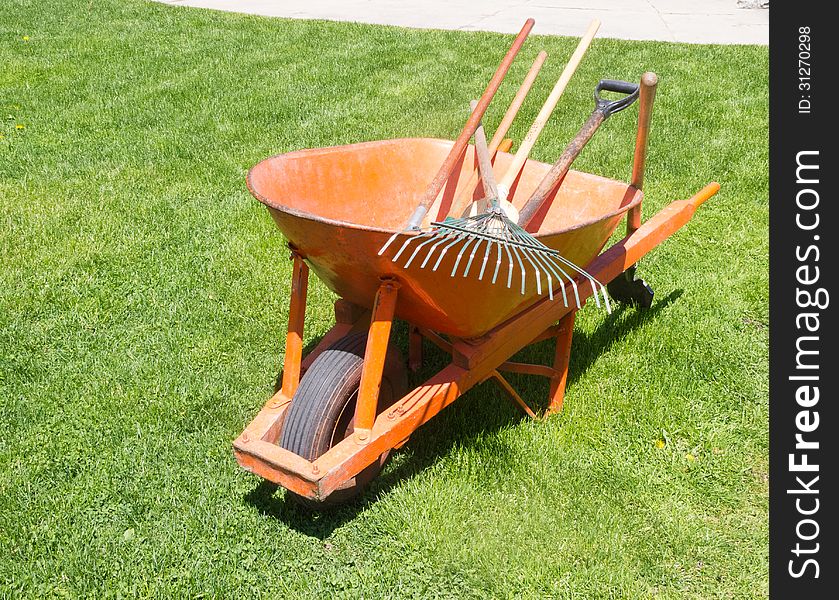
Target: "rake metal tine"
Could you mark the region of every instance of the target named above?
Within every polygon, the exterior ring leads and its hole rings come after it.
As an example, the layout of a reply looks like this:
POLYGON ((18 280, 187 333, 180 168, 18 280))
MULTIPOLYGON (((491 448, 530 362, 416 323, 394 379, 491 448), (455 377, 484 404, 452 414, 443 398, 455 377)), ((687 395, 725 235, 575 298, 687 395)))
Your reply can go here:
POLYGON ((555 271, 551 268, 550 261, 546 260, 548 259, 540 253, 534 252, 534 257, 542 267, 545 273, 549 289, 549 299, 552 300, 554 296, 553 291, 553 279, 552 274, 556 275, 555 271))
MULTIPOLYGON (((580 308, 580 300, 577 285, 575 279, 568 274, 556 260, 559 255, 551 255, 554 260, 554 266, 568 279, 572 286, 574 292, 576 304, 577 308, 580 308)), ((563 295, 566 307, 568 305, 566 295, 565 289, 565 285, 563 285, 563 295)))
POLYGON ((519 254, 519 249, 515 246, 513 246, 512 249, 513 254, 518 261, 520 269, 522 273, 521 294, 525 295, 526 270, 523 265, 521 258, 519 254))
POLYGON ((512 276, 514 267, 513 258, 509 245, 505 240, 504 244, 504 248, 507 254, 509 262, 507 282, 507 288, 511 288, 512 276))
POLYGON ((542 294, 541 277, 541 273, 539 269, 539 266, 535 260, 532 253, 530 249, 524 248, 522 250, 525 255, 526 260, 529 262, 534 269, 535 273, 537 292, 538 296, 542 294))
POLYGON ((571 282, 575 297, 576 305, 578 309, 581 308, 581 302, 580 300, 578 288, 575 279, 571 279, 571 282))
POLYGON ((601 282, 585 272, 583 273, 589 276, 592 282, 592 287, 595 291, 594 292, 595 299, 599 308, 600 305, 598 299, 598 293, 596 290, 596 285, 600 286, 600 293, 602 293, 606 310, 609 315, 612 312, 606 288, 601 282))
POLYGON ((458 254, 453 268, 450 276, 454 277, 460 262, 466 250, 471 244, 474 241, 479 238, 472 237, 465 241, 461 250, 458 254))
POLYGON ((588 274, 583 272, 590 277, 594 291, 594 295, 598 308, 600 305, 598 299, 598 293, 596 290, 596 285, 600 285, 600 292, 603 296, 605 307, 608 314, 612 312, 606 288, 601 282, 588 274))
POLYGON ((403 268, 407 269, 421 250, 427 245, 435 241, 436 237, 436 232, 428 232, 429 234, 427 240, 417 245, 414 251, 411 255, 408 260, 405 264, 403 268))
POLYGON ((464 234, 460 233, 456 233, 453 237, 452 241, 447 245, 443 248, 435 264, 432 268, 432 271, 436 271, 438 268, 448 250, 463 238, 464 234))
MULTIPOLYGON (((575 266, 574 268, 583 276, 588 280, 592 287, 593 292, 593 296, 595 300, 596 305, 599 309, 600 305, 599 294, 597 290, 596 286, 599 282, 592 276, 583 269, 575 266)), ((564 259, 560 259, 567 263, 568 261, 564 259)))
POLYGON ((501 253, 501 243, 497 241, 496 245, 497 249, 497 257, 495 270, 493 274, 492 283, 495 284, 496 282, 498 273, 500 268, 502 256, 501 253))
POLYGON ((409 245, 419 237, 427 237, 431 233, 427 232, 417 235, 419 236, 412 236, 408 237, 399 250, 395 255, 392 260, 392 262, 396 262, 409 245))
MULTIPOLYGON (((546 272, 551 273, 556 277, 560 289, 562 293, 564 306, 568 307, 567 297, 565 290, 564 278, 557 272, 557 265, 554 263, 552 254, 547 255, 540 255, 540 261, 547 266, 546 272)), ((549 283, 550 285, 550 278, 549 283)))
MULTIPOLYGON (((536 272, 537 286, 537 293, 541 295, 542 291, 541 286, 541 279, 538 267, 539 266, 546 270, 546 275, 548 279, 550 300, 553 300, 553 292, 552 283, 549 271, 545 268, 546 266, 541 252, 527 248, 523 248, 530 258, 530 261, 533 265, 536 272)), ((517 231, 513 230, 511 233, 515 239, 519 240, 526 243, 533 243, 517 231)), ((537 239, 536 244, 544 246, 537 239)))
MULTIPOLYGON (((593 294, 594 300, 595 298, 596 305, 599 309, 600 306, 599 295, 599 293, 597 289, 595 281, 593 277, 589 276, 589 280, 592 288, 593 294)), ((588 275, 585 272, 584 275, 588 275)))
MULTIPOLYGON (((557 253, 555 258, 575 270, 589 280, 589 281, 592 286, 593 294, 595 298, 596 305, 600 307, 599 295, 596 288, 596 284, 603 285, 586 271, 573 263, 572 263, 557 253)), ((611 313, 611 309, 607 299, 607 308, 611 313)))
POLYGON ((425 268, 425 267, 432 256, 437 247, 449 240, 454 234, 447 231, 442 231, 442 233, 438 234, 439 239, 429 250, 425 258, 421 264, 419 268, 425 268))
MULTIPOLYGON (((550 256, 554 259, 554 264, 559 270, 570 282, 574 292, 576 307, 581 309, 581 302, 578 287, 574 277, 572 277, 559 265, 561 263, 591 279, 593 279, 590 275, 574 264, 563 257, 558 252, 546 247, 550 256)), ((565 288, 563 284, 563 295, 566 307, 567 303, 565 288)), ((539 241, 533 238, 536 243, 542 245, 539 241)), ((599 307, 599 300, 596 299, 597 304, 599 307)))
MULTIPOLYGON (((550 254, 554 260, 554 264, 570 281, 575 292, 575 298, 579 309, 581 304, 575 278, 571 278, 560 265, 559 261, 572 268, 587 279, 592 287, 593 293, 597 307, 600 307, 599 294, 603 294, 605 306, 608 313, 611 313, 611 306, 604 285, 582 268, 578 267, 557 253, 550 254), (601 289, 598 293, 597 286, 599 285, 601 289)), ((563 287, 563 296, 564 294, 564 285, 563 287)))
MULTIPOLYGON (((463 277, 467 277, 469 271, 475 257, 476 253, 480 246, 482 241, 485 241, 480 238, 478 238, 476 243, 472 250, 464 272, 463 277)), ((490 244, 490 241, 486 241, 487 245, 487 252, 490 244)))
POLYGON ((607 312, 607 314, 611 314, 612 311, 608 296, 606 287, 600 282, 598 281, 601 287, 601 291, 603 295, 607 312))
MULTIPOLYGON (((559 281, 561 291, 563 299, 564 306, 568 307, 568 302, 564 279, 554 271, 554 273, 557 277, 559 281)), ((552 260, 548 260, 549 264, 554 268, 557 268, 557 265, 552 260)), ((563 270, 559 268, 559 271, 566 275, 566 278, 568 278, 567 274, 565 274, 563 270)))
MULTIPOLYGON (((597 280, 583 269, 575 265, 574 268, 584 277, 588 280, 592 288, 593 294, 597 308, 601 307, 600 306, 599 294, 596 287, 597 283, 597 280)), ((567 263, 570 262, 561 257, 559 257, 563 262, 567 263)))
MULTIPOLYGON (((571 277, 560 265, 563 264, 582 274, 591 281, 592 280, 596 281, 592 276, 563 257, 557 252, 545 246, 537 239, 522 229, 518 228, 514 229, 511 228, 511 233, 515 240, 530 246, 543 246, 545 249, 544 255, 552 257, 554 266, 570 281, 574 292, 576 307, 580 308, 582 304, 580 299, 578 287, 575 278, 571 277)), ((565 287, 563 284, 562 289, 564 302, 567 307, 567 296, 565 292, 565 287)), ((595 301, 599 307, 599 296, 595 291, 595 301)))
POLYGON ((381 256, 393 242, 402 232, 395 232, 382 247, 379 251, 377 255, 381 256))
POLYGON ((409 245, 413 240, 413 237, 409 237, 409 238, 405 240, 405 241, 399 250, 392 259, 392 262, 396 262, 402 253, 409 245))
POLYGON ((485 270, 487 263, 489 252, 493 244, 488 241, 487 244, 481 266, 478 279, 482 280, 485 270))

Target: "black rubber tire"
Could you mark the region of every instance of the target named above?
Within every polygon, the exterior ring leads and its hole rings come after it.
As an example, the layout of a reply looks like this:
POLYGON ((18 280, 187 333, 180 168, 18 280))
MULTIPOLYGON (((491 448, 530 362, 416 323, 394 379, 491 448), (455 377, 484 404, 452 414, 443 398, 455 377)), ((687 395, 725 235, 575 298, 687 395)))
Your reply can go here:
MULTIPOLYGON (((358 333, 344 337, 322 353, 314 360, 300 382, 284 421, 279 443, 281 447, 311 461, 316 459, 352 432, 352 421, 363 365, 367 333, 358 333)), ((398 350, 390 344, 387 352, 378 407, 379 413, 408 392, 407 368, 398 350)), ((320 509, 343 503, 358 495, 381 470, 387 458, 387 453, 321 502, 291 494, 295 499, 309 508, 320 509)))

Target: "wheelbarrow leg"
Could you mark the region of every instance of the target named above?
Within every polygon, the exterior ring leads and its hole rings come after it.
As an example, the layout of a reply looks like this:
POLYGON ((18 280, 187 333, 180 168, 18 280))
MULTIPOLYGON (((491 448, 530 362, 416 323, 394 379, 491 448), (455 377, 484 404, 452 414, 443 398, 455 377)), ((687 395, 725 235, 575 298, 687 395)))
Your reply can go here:
POLYGON ((548 407, 545 416, 561 411, 563 405, 565 390, 567 382, 568 370, 576 311, 571 311, 559 321, 559 326, 556 337, 555 353, 553 365, 554 374, 551 378, 548 407))
POLYGON ((307 294, 309 268, 304 261, 302 256, 292 249, 293 268, 292 287, 290 298, 289 318, 284 360, 281 391, 284 397, 288 399, 292 398, 297 388, 300 379, 303 344, 303 332, 307 294))
POLYGON ((537 419, 537 416, 516 391, 497 369, 491 375, 491 377, 508 396, 516 407, 520 409, 522 413, 533 419, 537 419))
POLYGON ((412 325, 410 326, 409 337, 408 366, 412 372, 416 372, 421 368, 423 360, 423 350, 422 346, 423 342, 423 337, 418 327, 412 325))
POLYGON ((356 405, 354 420, 354 436, 357 443, 364 444, 368 443, 377 412, 377 405, 394 312, 395 312, 398 284, 393 278, 383 279, 375 298, 365 352, 364 361, 356 405))
POLYGON ((637 265, 632 265, 612 281, 607 284, 607 289, 611 297, 620 302, 644 308, 649 308, 652 304, 654 297, 654 291, 646 281, 636 277, 636 273, 637 265))

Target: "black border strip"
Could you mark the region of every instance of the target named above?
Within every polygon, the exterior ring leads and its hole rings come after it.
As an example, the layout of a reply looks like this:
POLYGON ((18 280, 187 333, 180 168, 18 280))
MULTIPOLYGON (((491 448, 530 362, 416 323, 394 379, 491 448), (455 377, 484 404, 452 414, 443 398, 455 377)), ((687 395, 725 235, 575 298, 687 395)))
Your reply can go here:
POLYGON ((770 595, 779 598, 832 598, 839 594, 837 587, 836 518, 837 458, 836 375, 839 365, 836 356, 836 270, 839 217, 835 212, 837 167, 835 158, 836 126, 831 103, 837 54, 834 41, 839 33, 823 2, 772 2, 770 30, 770 526, 770 595))

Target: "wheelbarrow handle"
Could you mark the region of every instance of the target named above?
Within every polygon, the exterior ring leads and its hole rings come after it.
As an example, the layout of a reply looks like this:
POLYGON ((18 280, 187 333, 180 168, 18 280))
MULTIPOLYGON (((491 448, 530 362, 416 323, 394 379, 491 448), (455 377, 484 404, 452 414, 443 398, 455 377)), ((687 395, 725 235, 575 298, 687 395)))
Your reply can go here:
POLYGON ((519 213, 518 224, 525 229, 540 210, 547 199, 567 173, 572 163, 579 155, 584 147, 593 136, 601 124, 612 115, 630 106, 638 97, 640 88, 638 84, 617 80, 603 79, 598 82, 594 92, 595 108, 585 123, 554 165, 550 169, 519 213), (606 91, 624 94, 621 98, 611 100, 602 98, 600 92, 606 91))

